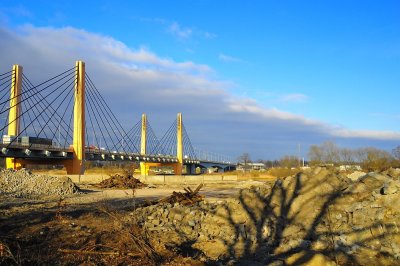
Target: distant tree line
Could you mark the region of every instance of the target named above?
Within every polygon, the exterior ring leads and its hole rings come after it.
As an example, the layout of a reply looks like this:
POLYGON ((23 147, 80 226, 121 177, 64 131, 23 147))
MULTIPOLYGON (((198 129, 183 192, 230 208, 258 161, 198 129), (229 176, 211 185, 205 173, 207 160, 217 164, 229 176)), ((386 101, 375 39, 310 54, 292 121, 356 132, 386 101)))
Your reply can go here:
POLYGON ((319 145, 311 145, 309 151, 308 156, 310 165, 330 164, 335 165, 360 165, 365 171, 374 171, 385 170, 391 167, 400 167, 400 146, 398 146, 392 150, 392 153, 372 147, 366 147, 353 149, 340 147, 331 141, 327 141, 319 145))
MULTIPOLYGON (((307 164, 311 166, 322 165, 331 165, 335 166, 344 165, 360 165, 365 171, 381 171, 393 167, 397 168, 400 167, 400 146, 398 146, 390 152, 372 147, 366 147, 353 149, 341 147, 332 141, 327 141, 319 145, 310 145, 307 164)), ((279 167, 291 169, 301 166, 303 165, 298 156, 291 155, 287 155, 277 160, 267 160, 259 159, 255 161, 258 163, 263 163, 266 168, 274 168, 279 167)), ((247 152, 238 157, 238 162, 244 165, 245 170, 249 168, 248 165, 253 162, 250 157, 249 153, 247 152)))
MULTIPOLYGON (((267 160, 259 159, 254 162, 261 163, 265 164, 265 168, 271 168, 280 167, 291 168, 298 167, 300 164, 299 158, 295 156, 291 155, 285 155, 287 156, 283 156, 280 160, 267 160)), ((243 165, 245 170, 250 168, 248 165, 253 162, 250 156, 247 152, 242 154, 242 155, 238 157, 238 162, 242 164, 243 165)))

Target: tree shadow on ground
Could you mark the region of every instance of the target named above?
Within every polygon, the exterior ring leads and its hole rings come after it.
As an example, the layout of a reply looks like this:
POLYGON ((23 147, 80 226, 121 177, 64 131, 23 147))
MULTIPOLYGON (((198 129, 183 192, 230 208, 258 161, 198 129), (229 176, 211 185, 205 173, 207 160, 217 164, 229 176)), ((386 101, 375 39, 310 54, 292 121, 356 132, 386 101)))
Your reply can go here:
POLYGON ((147 204, 148 198, 133 197, 129 198, 111 199, 107 198, 93 203, 67 204, 63 207, 59 206, 56 199, 46 201, 38 201, 39 205, 26 208, 34 200, 22 200, 16 205, 9 206, 12 208, 19 208, 0 220, 0 246, 9 248, 15 259, 5 258, 0 257, 0 265, 49 265, 59 264, 78 265, 85 262, 95 265, 129 265, 134 262, 138 265, 152 265, 160 259, 156 252, 152 251, 145 233, 136 224, 126 223, 125 219, 135 207, 147 204), (79 252, 67 254, 60 252, 63 248, 79 252), (78 253, 83 250, 95 252, 87 255, 78 253), (101 252, 110 252, 115 255, 102 255, 101 252), (127 255, 133 253, 138 255, 127 255))
MULTIPOLYGON (((396 222, 390 221, 385 223, 382 219, 375 217, 365 217, 365 223, 354 223, 352 216, 358 209, 353 207, 358 204, 370 204, 370 199, 357 200, 358 190, 358 184, 351 184, 348 179, 336 175, 326 174, 315 180, 301 172, 288 180, 278 180, 272 187, 266 188, 256 187, 240 190, 238 201, 231 204, 222 204, 214 214, 218 218, 214 220, 222 232, 228 228, 224 234, 215 234, 209 239, 195 242, 191 240, 180 245, 186 249, 193 244, 192 248, 201 249, 216 242, 224 243, 221 256, 207 259, 207 264, 229 263, 235 265, 300 265, 306 263, 320 264, 334 262, 340 265, 372 265, 377 263, 381 265, 396 265, 398 255, 391 250, 383 247, 385 242, 400 240, 396 222), (238 213, 245 213, 244 217, 238 213), (203 246, 197 243, 203 242, 203 246)), ((175 229, 183 238, 186 234, 176 225, 175 229)))

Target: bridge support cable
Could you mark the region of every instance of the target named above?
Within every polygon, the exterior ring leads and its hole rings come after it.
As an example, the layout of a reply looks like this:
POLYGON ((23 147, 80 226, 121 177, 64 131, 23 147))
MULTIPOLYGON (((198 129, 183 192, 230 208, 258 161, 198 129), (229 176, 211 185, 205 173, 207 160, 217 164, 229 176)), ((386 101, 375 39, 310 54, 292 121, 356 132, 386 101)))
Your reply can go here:
MULTIPOLYGON (((26 98, 30 98, 35 95, 40 93, 52 86, 58 83, 67 78, 67 79, 71 77, 74 73, 73 70, 76 68, 72 68, 68 70, 67 70, 60 74, 37 85, 33 87, 36 88, 41 88, 38 90, 32 95, 26 98)), ((17 97, 20 97, 20 94, 25 92, 21 92, 21 93, 10 97, 10 99, 5 100, 1 102, 0 101, 0 105, 5 104, 3 103, 8 103, 17 97)), ((15 106, 11 104, 8 108, 0 112, 0 114, 7 112, 12 108, 15 106)))
MULTIPOLYGON (((41 137, 42 131, 45 138, 48 139, 53 140, 53 145, 57 133, 64 138, 68 135, 70 130, 67 130, 63 126, 63 130, 66 130, 67 133, 61 132, 60 128, 67 109, 66 107, 62 116, 58 115, 58 110, 62 109, 61 107, 66 101, 68 107, 72 100, 71 93, 72 91, 70 90, 72 83, 69 87, 68 85, 58 96, 54 98, 52 102, 48 102, 45 98, 41 99, 37 99, 40 103, 38 108, 31 108, 31 106, 25 110, 29 110, 33 112, 33 119, 31 116, 29 111, 27 112, 29 124, 24 122, 24 128, 27 136, 36 137, 41 137), (57 108, 55 110, 51 105, 57 101, 59 99, 57 108), (39 122, 39 127, 40 128, 36 129, 35 124, 35 120, 39 122), (42 118, 44 125, 40 124, 39 118, 42 118), (32 125, 33 133, 30 129, 29 125, 32 125), (44 100, 47 104, 43 103, 44 100), (69 101, 66 100, 69 98, 69 101), (53 120, 57 120, 56 122, 53 120)), ((60 136, 57 143, 59 147, 61 145, 60 136)), ((30 143, 28 149, 34 144, 30 143)), ((26 116, 22 116, 23 121, 24 121, 26 116)), ((27 91, 28 96, 31 91, 27 91)), ((26 102, 29 103, 31 99, 26 102)), ((22 106, 26 106, 24 103, 22 106)))
POLYGON ((109 143, 108 139, 110 138, 110 134, 108 138, 104 135, 110 132, 106 129, 106 125, 103 119, 102 118, 101 112, 95 103, 90 95, 90 86, 88 86, 87 91, 86 103, 88 108, 87 109, 88 115, 90 118, 89 122, 90 120, 91 132, 95 132, 99 131, 101 136, 100 135, 99 143, 97 143, 99 149, 102 150, 102 146, 101 139, 106 147, 106 151, 110 156, 111 150, 108 144, 109 143), (93 126, 92 116, 93 117, 96 123, 96 127, 94 124, 93 126))
MULTIPOLYGON (((62 125, 62 118, 57 111, 69 96, 68 90, 73 83, 73 69, 70 69, 38 85, 34 86, 22 72, 22 67, 15 65, 13 68, 11 80, 11 90, 9 99, 5 100, 4 94, 0 99, 0 115, 4 115, 8 111, 8 120, 5 125, 0 128, 4 137, 1 143, 2 151, 2 155, 6 156, 6 168, 19 168, 26 162, 25 157, 30 155, 32 146, 40 142, 41 147, 53 148, 53 140, 57 131, 56 127, 62 125), (15 157, 6 155, 7 151, 12 147, 19 149, 24 148, 25 152, 21 154, 17 153, 12 153, 15 157), (4 130, 7 128, 8 135, 4 135, 4 130), (57 105, 56 110, 51 106, 57 105), (6 104, 9 107, 5 108, 6 104)), ((52 152, 46 151, 46 157, 52 152)), ((1 86, 0 93, 3 91, 1 86)), ((2 75, 1 78, 7 77, 2 75)))
MULTIPOLYGON (((147 118, 146 114, 142 114, 140 133, 140 154, 143 156, 150 155, 162 155, 155 152, 155 151, 159 144, 159 142, 147 118)), ((146 162, 146 160, 149 161, 150 157, 144 157, 144 161, 140 161, 140 170, 142 175, 147 175, 151 166, 156 166, 154 165, 160 166, 161 158, 152 158, 152 162, 146 162)), ((165 158, 162 159, 165 160, 165 158)))
MULTIPOLYGON (((99 101, 101 105, 101 107, 108 111, 106 113, 113 125, 117 130, 118 132, 122 137, 119 141, 121 145, 122 149, 123 148, 123 144, 127 144, 125 139, 127 135, 127 134, 119 121, 116 116, 102 96, 99 91, 93 83, 89 76, 87 76, 89 82, 88 82, 92 87, 92 88, 95 93, 93 94, 97 97, 98 103, 99 101)), ((128 151, 135 153, 139 153, 139 151, 138 147, 137 147, 131 143, 128 142, 128 146, 129 150, 128 151)))
POLYGON ((157 137, 155 133, 148 120, 147 121, 147 146, 148 154, 162 155, 162 153, 157 154, 156 151, 157 147, 158 147, 160 142, 157 137))
POLYGON ((176 128, 177 120, 175 120, 164 134, 162 138, 160 140, 158 145, 156 149, 155 149, 157 154, 162 154, 164 155, 176 157, 176 128))
MULTIPOLYGON (((13 71, 9 71, 1 75, 2 77, 2 82, 0 85, 0 93, 1 97, 0 98, 0 102, 2 102, 0 110, 1 113, 6 107, 6 106, 10 106, 8 101, 3 101, 3 99, 9 99, 10 97, 10 91, 11 85, 13 81, 13 71)), ((8 114, 7 112, 7 117, 4 115, 1 116, 2 122, 1 120, 1 125, 3 128, 1 135, 4 135, 4 131, 8 124, 8 114)))
POLYGON ((177 161, 173 157, 177 157, 172 153, 176 152, 176 147, 169 152, 166 152, 165 146, 170 146, 171 138, 176 140, 176 134, 175 136, 176 128, 176 121, 172 124, 164 135, 159 141, 150 125, 149 121, 146 118, 146 121, 143 126, 144 126, 146 130, 146 141, 145 145, 147 146, 145 150, 148 155, 152 154, 160 156, 161 155, 166 156, 163 158, 151 158, 151 161, 149 157, 144 159, 144 161, 140 162, 140 169, 142 175, 148 175, 151 167, 159 167, 164 166, 173 167, 175 174, 180 174, 178 165, 177 161))
MULTIPOLYGON (((25 97, 19 101, 18 105, 22 104, 22 103, 27 101, 37 95, 41 92, 53 85, 59 82, 63 81, 60 85, 48 93, 47 92, 45 97, 49 98, 54 97, 54 93, 65 85, 65 84, 73 82, 73 76, 64 76, 58 80, 54 81, 52 84, 48 85, 44 88, 32 93, 31 95, 25 97), (67 80, 63 80, 67 78, 69 78, 67 80)), ((0 115, 10 111, 10 109, 11 109, 17 106, 17 105, 12 101, 18 97, 20 97, 22 93, 26 93, 27 92, 23 92, 17 95, 12 95, 8 101, 1 102, 0 105, 4 103, 5 102, 10 104, 10 106, 2 111, 1 110, 0 115)), ((24 110, 16 117, 8 120, 8 125, 7 123, 6 127, 17 120, 29 110, 24 110)), ((41 101, 38 101, 31 106, 31 109, 39 105, 41 101)), ((37 89, 38 86, 33 87, 37 89)), ((0 130, 3 130, 3 126, 0 130)))
POLYGON ((141 120, 139 120, 126 134, 126 139, 132 146, 136 147, 140 147, 141 145, 141 137, 140 133, 141 129, 141 120))
POLYGON ((182 121, 182 113, 178 114, 176 119, 159 141, 147 118, 135 124, 129 131, 125 130, 110 107, 85 71, 84 61, 77 61, 75 67, 67 70, 37 85, 33 85, 31 81, 22 73, 22 67, 16 65, 13 70, 6 73, 0 74, 0 118, 4 119, 4 125, 0 125, 0 130, 4 136, 1 146, 0 156, 8 158, 7 167, 17 168, 26 164, 62 164, 66 167, 69 174, 82 174, 84 170, 85 153, 91 159, 110 160, 125 160, 125 154, 131 161, 135 155, 136 160, 143 162, 144 169, 143 173, 147 174, 150 167, 172 166, 176 175, 182 174, 183 167, 188 166, 193 170, 198 158, 187 131, 182 121), (7 88, 11 88, 11 95, 7 96, 7 88), (140 135, 143 127, 145 136, 140 135), (8 122, 3 116, 8 115, 8 122), (6 129, 9 135, 3 134, 6 129), (33 152, 34 157, 29 155, 33 152), (106 159, 106 155, 111 157, 106 159))
MULTIPOLYGON (((118 144, 118 139, 115 134, 118 131, 114 131, 115 129, 109 119, 104 109, 100 104, 95 96, 95 92, 88 82, 88 86, 87 95, 88 102, 92 107, 92 111, 96 120, 98 125, 98 129, 100 130, 102 136, 107 147, 108 153, 111 157, 114 151, 117 153, 120 147, 118 144), (112 146, 108 146, 109 142, 111 142, 112 146)), ((92 128, 93 131, 96 131, 96 128, 92 128)))
POLYGON ((184 156, 188 156, 188 159, 195 160, 197 160, 197 156, 195 151, 192 145, 191 141, 187 132, 185 128, 184 124, 182 124, 183 134, 183 142, 184 152, 183 150, 184 156))
MULTIPOLYGON (((54 108, 53 108, 45 97, 43 97, 42 93, 38 93, 38 95, 34 95, 33 100, 41 102, 40 103, 42 109, 44 105, 45 106, 48 105, 50 109, 51 112, 55 112, 56 118, 56 119, 55 123, 52 119, 52 123, 53 129, 58 128, 57 133, 62 137, 58 139, 58 145, 61 147, 66 148, 66 145, 62 146, 61 143, 61 139, 66 139, 67 141, 71 140, 72 143, 72 137, 73 138, 72 134, 72 130, 70 126, 65 120, 64 118, 66 113, 70 106, 72 100, 72 96, 69 101, 64 108, 60 108, 65 110, 64 111, 61 116, 54 108)), ((31 93, 35 93, 37 91, 36 89, 30 80, 23 74, 23 84, 28 88, 27 91, 29 97, 31 93)), ((73 111, 73 105, 72 107, 71 111, 72 109, 73 111)))
MULTIPOLYGON (((54 117, 55 110, 51 115, 46 114, 46 112, 50 107, 53 104, 58 100, 61 104, 64 102, 66 97, 59 97, 64 94, 69 92, 66 90, 70 89, 74 82, 74 79, 70 80, 65 81, 55 89, 53 89, 48 95, 47 93, 46 97, 54 96, 53 97, 50 102, 49 100, 49 105, 43 106, 42 105, 43 109, 38 109, 40 105, 41 101, 39 101, 30 106, 30 109, 25 110, 19 114, 17 118, 9 119, 9 124, 14 122, 22 116, 35 109, 39 113, 34 113, 35 117, 17 134, 11 134, 9 130, 9 134, 17 137, 8 144, 7 148, 14 142, 18 140, 22 133, 26 132, 31 125, 36 121, 42 119, 45 124, 41 125, 40 131, 37 137, 39 137, 41 133, 45 131, 46 127, 50 120, 49 118, 47 121, 44 118, 45 114, 49 117, 54 117), (61 93, 54 95, 54 93, 61 89, 61 93), (67 84, 68 81, 70 82, 67 84)), ((20 101, 21 104, 24 100, 28 101, 32 95, 25 97, 20 101)), ((46 137, 47 139, 47 134, 46 137)))
POLYGON ((90 96, 99 108, 105 119, 108 124, 108 126, 113 133, 109 135, 110 139, 113 143, 112 149, 118 150, 122 150, 125 154, 132 153, 140 153, 137 147, 127 139, 127 133, 122 126, 111 109, 98 90, 88 75, 86 75, 89 89, 88 92, 90 92, 90 96), (116 137, 115 133, 119 134, 116 137))
MULTIPOLYGON (((14 135, 16 137, 5 147, 7 148, 20 138, 23 133, 27 132, 31 125, 40 119, 42 119, 45 125, 40 125, 41 127, 35 137, 39 138, 43 132, 44 138, 52 141, 54 137, 50 139, 47 134, 51 131, 53 135, 55 135, 56 129, 50 129, 47 127, 49 123, 55 115, 57 109, 59 109, 62 103, 65 102, 69 95, 71 97, 71 91, 68 91, 73 83, 73 80, 72 83, 68 84, 59 94, 52 99, 46 107, 37 110, 38 114, 35 113, 36 115, 18 134, 14 135), (59 103, 56 110, 49 114, 46 113, 51 105, 55 103, 58 99, 59 103), (46 115, 47 116, 47 120, 43 117, 46 115)), ((33 107, 23 112, 21 116, 25 114, 34 109, 33 107)), ((29 143, 28 149, 30 149, 34 143, 29 143)), ((36 103, 34 107, 38 106, 36 103)), ((47 145, 53 145, 52 144, 47 145)))
POLYGON ((195 164, 196 160, 196 154, 194 150, 187 132, 182 121, 182 114, 178 112, 177 119, 173 123, 168 129, 160 140, 155 142, 156 146, 155 146, 154 150, 156 154, 161 154, 172 158, 166 158, 169 162, 165 162, 165 159, 161 162, 157 163, 146 163, 148 162, 141 163, 141 170, 142 174, 148 173, 149 167, 153 165, 156 166, 168 165, 173 167, 176 175, 181 175, 183 171, 184 164, 189 164, 190 168, 194 169, 193 165, 195 164))

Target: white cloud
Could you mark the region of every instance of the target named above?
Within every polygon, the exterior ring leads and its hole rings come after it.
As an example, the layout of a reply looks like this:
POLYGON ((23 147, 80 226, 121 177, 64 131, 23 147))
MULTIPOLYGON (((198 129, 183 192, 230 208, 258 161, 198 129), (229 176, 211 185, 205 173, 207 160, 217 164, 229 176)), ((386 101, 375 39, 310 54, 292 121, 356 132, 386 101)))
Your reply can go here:
POLYGON ((217 34, 216 34, 209 32, 208 33, 207 31, 203 33, 204 37, 207 39, 212 39, 217 38, 217 34))
MULTIPOLYGON (((194 145, 211 149, 218 152, 235 156, 247 151, 256 157, 277 157, 289 153, 300 141, 305 146, 318 143, 333 137, 337 139, 348 139, 355 143, 359 140, 386 142, 394 146, 400 139, 400 132, 352 130, 347 129, 274 108, 263 108, 256 100, 243 97, 235 97, 228 90, 235 85, 230 82, 216 79, 213 69, 208 66, 189 61, 179 62, 169 58, 164 58, 144 47, 133 49, 123 43, 108 36, 101 35, 70 27, 62 28, 24 26, 13 30, 0 28, 0 57, 2 61, 0 73, 8 71, 5 67, 17 63, 23 65, 25 73, 33 82, 40 82, 73 66, 75 60, 83 59, 86 63, 86 70, 120 119, 122 124, 129 128, 138 120, 142 112, 147 112, 154 128, 160 136, 173 120, 177 112, 183 112, 186 125, 194 145)), ((287 100, 306 100, 307 96, 300 94, 287 94, 287 100)), ((221 54, 228 60, 233 58, 221 54)))
POLYGON ((172 34, 181 39, 186 39, 190 37, 192 35, 193 31, 191 28, 184 28, 180 26, 177 22, 174 22, 168 27, 167 31, 172 34))
POLYGON ((400 140, 400 132, 388 131, 365 130, 353 130, 345 129, 341 128, 343 129, 336 129, 331 133, 335 136, 346 138, 362 138, 367 139, 386 140, 400 140))
POLYGON ((219 60, 226 62, 242 62, 244 61, 238 58, 223 54, 219 54, 218 57, 219 60))
POLYGON ((267 118, 298 121, 305 124, 313 124, 312 120, 305 119, 303 116, 298 115, 287 112, 281 111, 275 108, 267 109, 262 107, 258 105, 257 101, 253 99, 235 99, 231 98, 228 105, 231 110, 237 112, 246 112, 261 116, 267 118))

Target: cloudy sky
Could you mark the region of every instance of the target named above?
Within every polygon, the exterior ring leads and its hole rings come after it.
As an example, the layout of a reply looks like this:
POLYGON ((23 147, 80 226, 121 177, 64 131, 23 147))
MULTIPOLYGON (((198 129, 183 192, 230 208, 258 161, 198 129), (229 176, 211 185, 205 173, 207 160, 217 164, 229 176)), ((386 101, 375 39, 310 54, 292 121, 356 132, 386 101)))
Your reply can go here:
POLYGON ((0 73, 8 72, 13 64, 22 64, 25 73, 33 82, 40 82, 74 66, 75 60, 85 60, 87 71, 98 88, 106 98, 123 125, 128 129, 140 119, 141 113, 145 113, 160 138, 175 118, 178 111, 183 113, 185 125, 194 147, 236 157, 244 152, 250 153, 252 159, 278 159, 284 155, 297 155, 299 144, 301 155, 306 157, 309 145, 331 140, 343 146, 354 147, 372 146, 389 150, 400 144, 400 114, 398 102, 400 97, 400 4, 396 1, 309 1, 225 1, 92 1, 15 1, 3 0, 0 9, 0 73))

